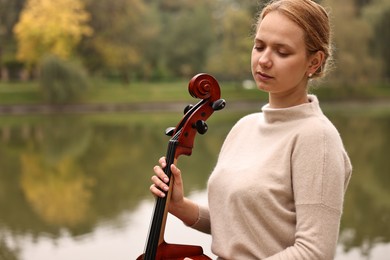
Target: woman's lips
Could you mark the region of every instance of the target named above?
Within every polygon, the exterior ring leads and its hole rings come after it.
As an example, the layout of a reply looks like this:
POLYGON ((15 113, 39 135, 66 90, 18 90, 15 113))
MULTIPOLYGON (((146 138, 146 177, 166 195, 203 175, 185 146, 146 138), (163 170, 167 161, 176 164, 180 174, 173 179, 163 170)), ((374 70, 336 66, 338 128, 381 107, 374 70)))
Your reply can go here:
POLYGON ((274 77, 271 76, 265 73, 261 72, 257 71, 259 72, 256 72, 256 74, 257 78, 261 81, 268 81, 274 78, 274 77))

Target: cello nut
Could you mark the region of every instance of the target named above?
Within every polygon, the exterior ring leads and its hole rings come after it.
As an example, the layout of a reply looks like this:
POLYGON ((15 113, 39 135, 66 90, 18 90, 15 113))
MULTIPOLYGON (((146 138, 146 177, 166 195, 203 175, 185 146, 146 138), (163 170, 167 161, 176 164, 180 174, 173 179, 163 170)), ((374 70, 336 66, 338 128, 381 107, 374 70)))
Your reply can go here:
POLYGON ((192 106, 194 105, 191 104, 187 105, 184 109, 184 114, 186 114, 186 113, 194 107, 192 106))

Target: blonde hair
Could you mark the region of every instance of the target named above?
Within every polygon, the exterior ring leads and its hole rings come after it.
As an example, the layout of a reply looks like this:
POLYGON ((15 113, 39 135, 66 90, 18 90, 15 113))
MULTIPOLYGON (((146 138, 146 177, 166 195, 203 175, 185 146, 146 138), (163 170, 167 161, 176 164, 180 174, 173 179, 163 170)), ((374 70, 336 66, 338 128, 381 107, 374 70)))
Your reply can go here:
POLYGON ((309 0, 272 0, 264 7, 259 16, 257 26, 266 15, 273 11, 277 11, 284 15, 303 29, 305 37, 305 43, 308 55, 316 53, 318 51, 322 51, 325 55, 323 63, 318 70, 314 73, 312 77, 322 77, 330 66, 332 59, 332 53, 331 36, 329 16, 325 9, 320 5, 313 1, 309 0))

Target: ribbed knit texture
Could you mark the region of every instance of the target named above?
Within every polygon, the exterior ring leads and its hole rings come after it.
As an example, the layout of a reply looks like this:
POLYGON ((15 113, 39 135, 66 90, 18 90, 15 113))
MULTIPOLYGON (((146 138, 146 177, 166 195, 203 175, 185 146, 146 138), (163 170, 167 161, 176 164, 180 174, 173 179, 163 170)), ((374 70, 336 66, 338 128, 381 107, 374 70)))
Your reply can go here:
POLYGON ((193 227, 204 232, 212 233, 212 251, 222 259, 284 259, 333 259, 337 242, 344 195, 351 174, 352 168, 338 132, 333 125, 324 115, 315 96, 309 95, 310 103, 283 109, 273 109, 266 105, 262 108, 262 112, 249 115, 243 118, 232 128, 222 147, 217 164, 209 179, 208 186, 209 208, 201 207, 198 221, 193 227))

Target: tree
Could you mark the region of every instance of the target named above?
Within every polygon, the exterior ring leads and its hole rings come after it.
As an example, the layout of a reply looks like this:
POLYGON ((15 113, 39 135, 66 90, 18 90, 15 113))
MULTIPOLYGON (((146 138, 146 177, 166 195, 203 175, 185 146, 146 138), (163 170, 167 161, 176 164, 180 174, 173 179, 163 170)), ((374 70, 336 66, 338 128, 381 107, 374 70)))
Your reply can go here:
POLYGON ((356 85, 365 84, 379 78, 380 72, 380 61, 371 55, 370 50, 370 42, 373 36, 373 29, 371 25, 360 16, 356 6, 353 0, 340 1, 336 0, 323 1, 325 7, 331 7, 331 19, 334 31, 335 56, 334 54, 335 64, 337 69, 333 72, 331 80, 339 84, 348 85, 356 85))
POLYGON ((110 69, 111 73, 118 74, 128 83, 131 77, 139 71, 142 66, 145 53, 153 38, 156 34, 156 27, 150 26, 152 18, 146 6, 142 0, 101 0, 97 1, 91 0, 85 0, 87 3, 87 7, 93 18, 91 22, 93 28, 97 33, 92 37, 83 43, 83 50, 95 54, 94 60, 88 60, 88 66, 101 68, 105 67, 110 69))
POLYGON ((20 66, 19 62, 15 61, 15 55, 16 45, 12 30, 18 19, 20 11, 22 10, 25 0, 15 0, 11 1, 5 0, 0 0, 0 78, 3 79, 13 78, 17 71, 20 66))
POLYGON ((249 10, 231 6, 226 9, 221 16, 221 20, 217 23, 221 25, 219 29, 219 41, 211 55, 208 63, 208 67, 211 72, 216 74, 219 78, 227 80, 243 80, 251 77, 250 60, 250 55, 253 44, 253 39, 251 35, 251 29, 254 22, 253 17, 248 14, 249 10))
POLYGON ((379 57, 382 57, 383 65, 383 73, 384 77, 388 80, 390 79, 390 51, 389 47, 390 39, 390 8, 386 9, 384 13, 381 17, 381 19, 375 27, 375 32, 377 37, 375 37, 374 46, 378 47, 377 48, 379 57))
POLYGON ((176 14, 171 14, 169 17, 163 32, 164 35, 162 44, 164 47, 163 58, 166 62, 166 66, 174 75, 178 76, 191 77, 195 74, 204 70, 208 56, 210 48, 214 42, 215 38, 214 32, 212 28, 212 17, 206 3, 200 4, 196 6, 187 5, 182 7, 182 11, 176 14))
POLYGON ((80 99, 85 93, 89 85, 88 76, 83 67, 72 60, 64 60, 52 55, 44 56, 40 64, 40 73, 39 84, 44 97, 48 102, 58 104, 64 104, 79 101, 80 99))
POLYGON ((80 0, 28 0, 21 14, 18 24, 14 27, 14 31, 18 44, 17 58, 25 62, 29 65, 35 65, 41 58, 44 54, 49 53, 54 54, 62 58, 68 58, 83 36, 91 35, 93 30, 86 24, 89 20, 89 14, 84 10, 84 6, 80 0))
POLYGON ((390 51, 388 47, 390 40, 390 2, 387 0, 371 0, 371 4, 366 7, 364 11, 364 17, 374 29, 374 36, 371 41, 372 50, 372 54, 376 55, 376 57, 382 61, 383 69, 383 76, 386 80, 390 80, 390 51))

